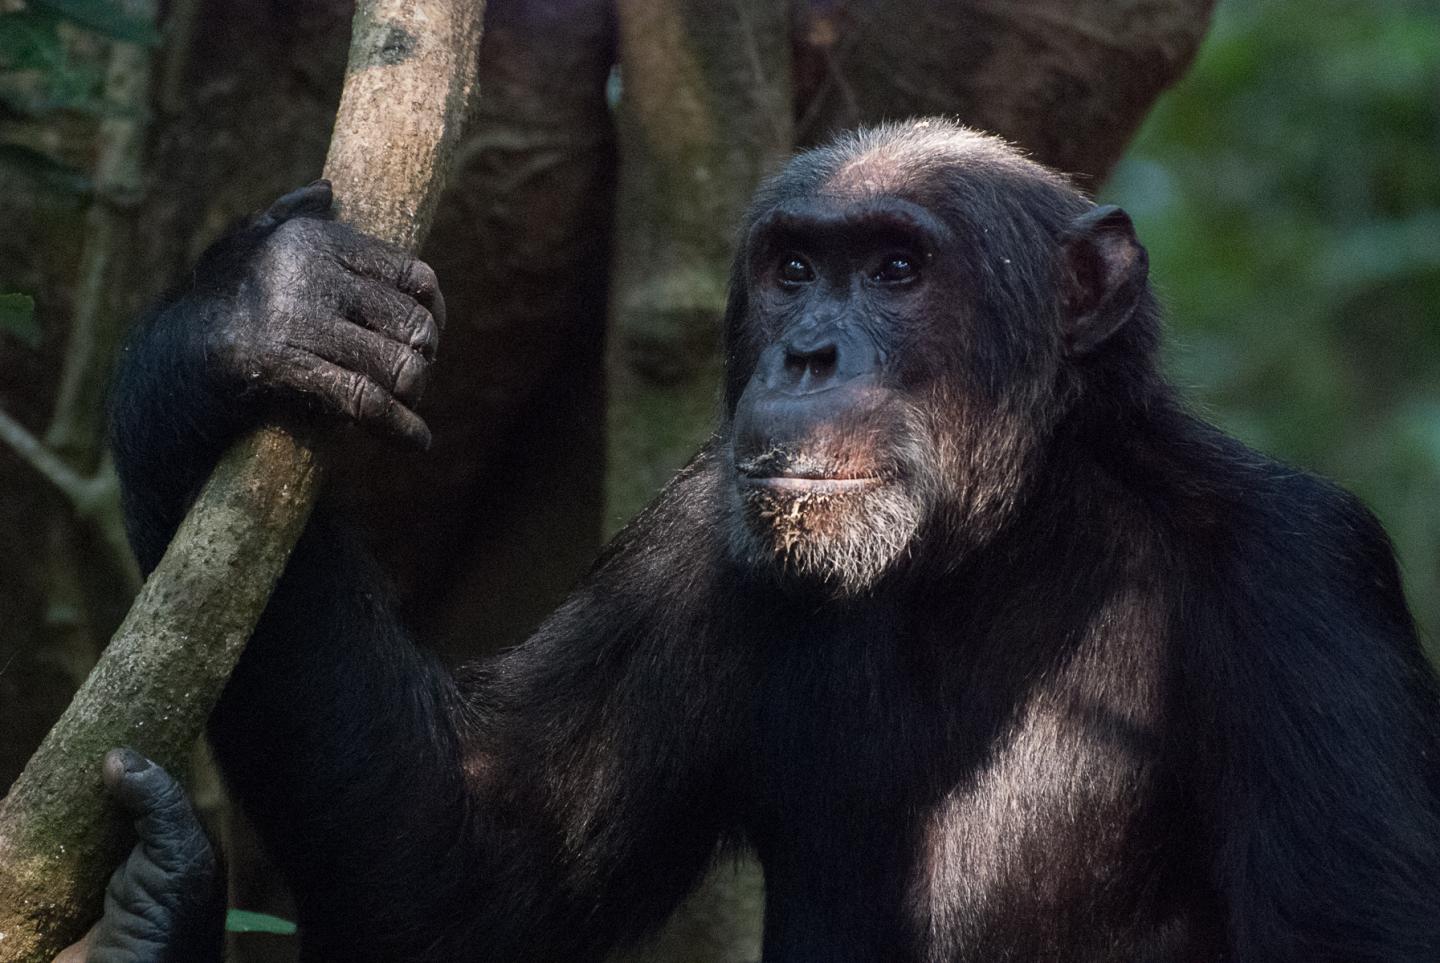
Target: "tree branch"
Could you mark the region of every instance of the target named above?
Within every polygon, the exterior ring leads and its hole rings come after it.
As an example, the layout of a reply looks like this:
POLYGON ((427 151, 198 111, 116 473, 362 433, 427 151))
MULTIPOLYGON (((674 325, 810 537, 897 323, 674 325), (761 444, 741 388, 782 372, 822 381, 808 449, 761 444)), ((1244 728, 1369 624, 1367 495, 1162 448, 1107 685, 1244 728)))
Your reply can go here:
MULTIPOLYGON (((79 937, 100 912, 104 882, 132 839, 106 798, 98 773, 102 753, 115 745, 132 745, 166 766, 178 766, 201 729, 268 600, 313 505, 321 475, 312 444, 281 427, 261 428, 235 445, 223 458, 84 686, 0 805, 0 961, 47 961, 79 937)), ((354 19, 349 65, 325 174, 335 185, 343 221, 413 250, 428 226, 473 85, 483 3, 472 0, 360 0, 354 19)))
POLYGON ((26 428, 2 409, 0 409, 0 438, 23 460, 71 502, 77 510, 87 501, 89 482, 26 428))
POLYGON ((0 439, 66 498, 76 518, 91 524, 106 546, 117 571, 131 579, 134 587, 140 585, 140 576, 125 534, 119 502, 119 489, 110 460, 103 457, 93 476, 85 477, 76 472, 66 461, 5 411, 0 408, 0 439))

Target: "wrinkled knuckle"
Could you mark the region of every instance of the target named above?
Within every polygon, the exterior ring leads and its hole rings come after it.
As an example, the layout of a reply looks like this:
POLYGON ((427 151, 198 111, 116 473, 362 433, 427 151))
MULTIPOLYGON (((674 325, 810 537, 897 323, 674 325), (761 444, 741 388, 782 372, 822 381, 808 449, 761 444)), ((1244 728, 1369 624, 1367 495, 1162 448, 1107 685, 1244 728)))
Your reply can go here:
POLYGON ((376 241, 379 252, 379 262, 382 266, 382 273, 379 279, 391 284, 401 290, 408 290, 409 266, 412 256, 405 251, 395 248, 387 243, 376 241))
POLYGON ((128 870, 129 862, 122 864, 110 874, 106 887, 106 895, 109 900, 121 905, 127 904, 131 897, 131 887, 128 870))
POLYGON ((146 802, 146 810, 164 827, 166 832, 177 826, 187 826, 193 823, 189 801, 180 785, 167 776, 162 784, 153 788, 146 802))
POLYGON ((187 886, 202 882, 209 876, 213 862, 213 856, 207 836, 194 820, 187 820, 184 825, 179 825, 147 853, 152 862, 170 877, 185 882, 187 886))
POLYGON ((367 389, 365 379, 361 376, 354 373, 348 376, 345 394, 346 395, 344 407, 347 414, 354 420, 361 420, 364 416, 367 389))
POLYGON ((207 880, 214 876, 216 869, 216 861, 210 838, 198 823, 191 822, 190 830, 178 851, 184 858, 183 869, 186 876, 197 881, 207 880))
POLYGON ((346 409, 351 418, 357 421, 373 420, 383 414, 387 407, 383 392, 375 383, 362 375, 353 374, 350 379, 346 409))

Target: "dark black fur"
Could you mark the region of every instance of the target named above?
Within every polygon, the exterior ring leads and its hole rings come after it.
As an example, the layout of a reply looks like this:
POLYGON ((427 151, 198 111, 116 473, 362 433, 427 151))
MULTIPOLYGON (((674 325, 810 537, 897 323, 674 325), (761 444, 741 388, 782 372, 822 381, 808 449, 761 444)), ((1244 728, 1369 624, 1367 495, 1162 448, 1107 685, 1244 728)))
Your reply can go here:
MULTIPOLYGON (((1440 703, 1406 608, 1389 542, 1371 514, 1346 492, 1260 456, 1188 414, 1155 368, 1158 316, 1125 222, 993 141, 937 121, 856 135, 797 159, 759 193, 750 223, 858 198, 889 217, 886 197, 909 198, 939 221, 946 244, 923 269, 946 282, 913 305, 863 321, 910 452, 893 464, 921 516, 916 536, 862 577, 795 571, 735 528, 754 521, 737 495, 730 422, 766 349, 799 323, 761 289, 772 225, 750 233, 738 261, 729 316, 726 410, 715 439, 614 542, 570 599, 519 649, 453 677, 410 643, 387 606, 379 577, 323 512, 307 533, 211 724, 224 772, 297 890, 311 960, 586 960, 640 937, 664 919, 724 842, 752 844, 766 869, 766 961, 1156 961, 1429 961, 1440 960, 1440 703), (1084 246, 1091 231, 1121 238, 1118 256, 1084 246)), ((137 550, 150 569, 215 450, 257 411, 219 390, 193 334, 224 311, 214 294, 256 268, 234 251, 209 263, 197 288, 151 322, 130 347, 117 387, 115 443, 137 550)))

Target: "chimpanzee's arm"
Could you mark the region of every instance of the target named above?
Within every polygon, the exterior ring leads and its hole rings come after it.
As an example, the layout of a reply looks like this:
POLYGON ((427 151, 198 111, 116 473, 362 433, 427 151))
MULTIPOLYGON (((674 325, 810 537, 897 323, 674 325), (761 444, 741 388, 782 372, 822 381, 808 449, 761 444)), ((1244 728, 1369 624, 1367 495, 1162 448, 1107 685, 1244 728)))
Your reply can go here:
POLYGON ((1440 959, 1440 699, 1408 615, 1389 541, 1368 511, 1349 495, 1307 477, 1290 476, 1290 493, 1270 519, 1254 526, 1267 543, 1236 554, 1240 571, 1229 572, 1230 596, 1202 655, 1207 668, 1194 674, 1203 715, 1219 724, 1198 768, 1216 780, 1217 877, 1230 918, 1230 954, 1237 963, 1336 963, 1361 960, 1411 963, 1440 959))
MULTIPOLYGON (((464 673, 460 683, 410 642, 387 603, 382 579, 322 505, 302 539, 211 721, 211 737, 227 780, 296 890, 306 955, 325 960, 590 959, 659 921, 702 871, 719 834, 714 734, 727 730, 689 697, 666 697, 670 634, 653 629, 661 593, 625 572, 676 542, 617 553, 529 643, 492 665, 464 673)), ((192 289, 132 338, 114 391, 113 432, 131 534, 144 567, 152 568, 194 492, 223 446, 271 405, 330 410, 414 445, 429 439, 413 411, 443 313, 431 274, 411 258, 311 215, 328 205, 328 190, 313 188, 282 201, 270 220, 205 258, 192 289)), ((697 671, 705 659, 687 651, 677 671, 697 671)))
MULTIPOLYGON (((403 636, 364 558, 323 522, 305 536, 211 722, 211 739, 228 780, 299 896, 303 941, 313 958, 327 960, 591 960, 659 924, 697 880, 723 830, 722 738, 736 730, 715 649, 696 645, 696 632, 659 631, 649 611, 659 597, 652 582, 625 574, 639 563, 625 552, 601 569, 526 643, 492 663, 467 668, 456 682, 403 636)), ((657 547, 651 555, 667 566, 675 561, 657 547)))

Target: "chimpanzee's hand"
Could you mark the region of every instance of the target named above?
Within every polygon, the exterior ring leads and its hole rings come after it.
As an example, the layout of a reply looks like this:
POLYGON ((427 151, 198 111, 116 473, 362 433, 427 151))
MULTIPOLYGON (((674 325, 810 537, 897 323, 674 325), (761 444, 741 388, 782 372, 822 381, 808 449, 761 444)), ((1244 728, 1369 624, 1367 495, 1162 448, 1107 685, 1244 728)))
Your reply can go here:
POLYGON ((117 749, 107 753, 103 763, 103 781, 113 797, 134 820, 138 841, 123 865, 113 875, 106 890, 104 916, 79 944, 63 952, 57 961, 103 963, 215 963, 222 959, 224 906, 223 878, 209 843, 181 786, 162 768, 130 749, 117 749))
POLYGON ((328 219, 332 198, 330 184, 320 181, 279 198, 252 229, 259 242, 243 253, 236 273, 201 314, 201 348, 211 381, 229 394, 288 404, 296 401, 354 421, 367 428, 422 448, 429 445, 430 431, 412 409, 423 393, 444 321, 444 305, 434 273, 427 265, 399 249, 328 219))

